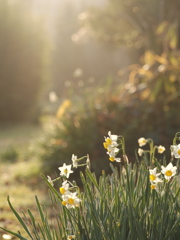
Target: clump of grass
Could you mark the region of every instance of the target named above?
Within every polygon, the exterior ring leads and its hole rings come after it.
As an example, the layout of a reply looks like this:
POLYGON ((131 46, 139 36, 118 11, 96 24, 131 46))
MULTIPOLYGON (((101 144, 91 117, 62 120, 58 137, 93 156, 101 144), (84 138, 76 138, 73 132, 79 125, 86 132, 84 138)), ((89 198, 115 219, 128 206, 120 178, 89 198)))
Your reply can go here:
MULTIPOLYGON (((105 137, 104 147, 106 148, 111 164, 112 173, 107 176, 104 170, 99 179, 90 170, 90 161, 88 155, 80 158, 72 154, 72 165, 67 165, 64 163, 62 167, 59 167, 60 173, 60 177, 54 179, 43 177, 49 188, 49 192, 52 203, 52 211, 49 215, 43 205, 36 195, 36 202, 39 213, 40 219, 35 218, 30 210, 23 214, 23 218, 14 208, 8 196, 8 202, 11 209, 27 234, 29 238, 37 240, 41 239, 56 240, 62 239, 93 240, 137 240, 177 240, 180 234, 180 230, 179 226, 180 222, 179 204, 180 196, 179 181, 180 183, 179 172, 180 144, 176 144, 180 139, 180 133, 177 133, 171 146, 172 156, 170 163, 166 161, 165 157, 161 158, 156 157, 157 153, 161 154, 166 150, 161 146, 154 146, 152 139, 147 139, 143 138, 139 139, 139 144, 141 148, 137 155, 137 159, 135 163, 129 163, 126 153, 124 140, 123 136, 113 135, 109 132, 107 137, 105 137), (80 173, 83 186, 81 191, 75 182, 68 181, 69 176, 73 171, 71 167, 77 168, 86 165, 86 170, 84 174, 80 173), (119 166, 114 168, 114 162, 118 162, 119 166), (144 145, 148 145, 150 147, 143 150, 144 145)), ((10 230, 5 230, 7 231, 20 239, 28 240, 19 233, 16 233, 10 230)))
POLYGON ((0 157, 1 161, 6 162, 16 162, 18 160, 19 156, 19 150, 13 146, 10 146, 4 149, 0 152, 0 157))

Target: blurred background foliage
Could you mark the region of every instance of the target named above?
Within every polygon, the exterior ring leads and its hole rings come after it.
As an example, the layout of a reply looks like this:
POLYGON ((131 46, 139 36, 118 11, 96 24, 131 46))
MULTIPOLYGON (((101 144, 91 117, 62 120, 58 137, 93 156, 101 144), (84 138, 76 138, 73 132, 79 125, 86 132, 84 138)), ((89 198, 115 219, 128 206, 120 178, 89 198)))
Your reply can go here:
POLYGON ((93 7, 90 8, 83 13, 84 17, 81 22, 82 26, 88 29, 89 35, 90 35, 101 41, 111 45, 125 45, 128 47, 133 47, 137 49, 142 53, 146 50, 149 49, 153 50, 158 53, 162 53, 162 46, 164 46, 167 38, 171 38, 171 42, 174 48, 174 44, 173 42, 177 41, 179 46, 179 21, 180 17, 178 11, 180 4, 179 0, 173 0, 170 2, 167 0, 154 0, 150 1, 142 0, 107 0, 105 5, 101 8, 93 7), (166 39, 162 43, 157 36, 157 31, 163 33, 166 39), (174 29, 175 25, 177 28, 177 38, 175 41, 174 29), (167 33, 168 32, 163 30, 166 29, 170 26, 171 30, 167 33))
MULTIPOLYGON (((134 150, 137 146, 137 140, 140 136, 154 138, 156 144, 166 145, 167 151, 174 135, 179 129, 180 116, 177 111, 180 103, 179 70, 180 56, 180 16, 178 12, 180 1, 156 0, 149 1, 143 0, 107 0, 95 1, 83 0, 75 1, 71 0, 61 1, 23 1, 1 0, 0 9, 0 123, 6 123, 43 122, 50 118, 50 127, 44 129, 37 143, 34 151, 37 159, 42 162, 42 171, 47 173, 54 172, 64 162, 70 163, 72 153, 80 157, 89 153, 92 162, 92 168, 99 175, 102 169, 108 169, 109 162, 102 143, 109 130, 116 134, 121 134, 125 137, 127 144, 127 152, 132 162, 134 158, 134 150)), ((11 149, 3 153, 4 158, 15 156, 17 158, 19 154, 15 149, 11 149)))
POLYGON ((46 55, 48 48, 46 42, 45 34, 41 25, 32 16, 29 9, 29 5, 27 1, 8 1, 2 0, 0 3, 0 73, 0 122, 4 123, 8 122, 31 121, 35 120, 36 115, 39 96, 41 90, 42 82, 45 78, 47 63, 46 55))

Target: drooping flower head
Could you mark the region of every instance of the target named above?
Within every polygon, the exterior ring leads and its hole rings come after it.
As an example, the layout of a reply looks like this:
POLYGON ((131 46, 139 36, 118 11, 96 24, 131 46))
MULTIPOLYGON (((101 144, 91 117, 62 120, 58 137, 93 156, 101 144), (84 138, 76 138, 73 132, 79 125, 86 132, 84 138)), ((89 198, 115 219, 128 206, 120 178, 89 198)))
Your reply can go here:
POLYGON ((138 139, 139 146, 141 147, 145 145, 146 145, 147 141, 147 139, 146 139, 142 137, 138 139))
POLYGON ((176 156, 174 157, 176 158, 180 158, 180 144, 176 145, 172 145, 171 147, 171 151, 172 155, 176 156))
POLYGON ((138 155, 141 156, 143 155, 144 150, 140 148, 138 148, 138 155))
POLYGON ((77 156, 73 154, 72 153, 72 158, 71 158, 74 169, 75 168, 79 167, 78 166, 77 156))
POLYGON ((161 171, 164 175, 165 179, 167 179, 169 181, 171 178, 172 177, 176 174, 177 168, 176 166, 172 166, 174 165, 170 162, 166 167, 162 166, 161 167, 162 170, 161 171))
POLYGON ((66 176, 64 177, 69 178, 69 175, 74 172, 71 170, 71 163, 70 165, 66 165, 66 163, 64 163, 63 166, 58 168, 60 171, 60 175, 62 176, 66 176))
POLYGON ((113 162, 116 161, 117 162, 121 162, 121 158, 117 158, 116 155, 119 150, 118 148, 112 148, 110 152, 109 150, 107 153, 109 156, 109 160, 113 162))
POLYGON ((158 153, 162 154, 165 150, 165 147, 161 145, 159 145, 158 148, 158 153))
POLYGON ((54 186, 53 180, 52 180, 50 176, 47 176, 47 179, 49 183, 53 186, 54 186))

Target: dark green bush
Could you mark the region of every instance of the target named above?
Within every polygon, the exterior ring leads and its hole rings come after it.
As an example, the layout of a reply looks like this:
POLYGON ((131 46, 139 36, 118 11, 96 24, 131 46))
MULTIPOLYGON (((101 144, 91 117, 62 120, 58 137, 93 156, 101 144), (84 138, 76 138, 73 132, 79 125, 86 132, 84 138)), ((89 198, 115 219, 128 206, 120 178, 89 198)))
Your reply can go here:
POLYGON ((16 147, 10 146, 8 148, 4 149, 0 152, 0 161, 7 162, 15 162, 17 161, 19 157, 19 153, 18 149, 14 148, 16 147))
POLYGON ((91 160, 92 158, 92 171, 95 171, 99 175, 104 168, 107 172, 109 168, 109 163, 107 159, 106 151, 103 147, 104 136, 107 136, 108 131, 110 131, 114 134, 119 132, 126 137, 126 151, 130 161, 134 161, 134 148, 138 148, 137 140, 141 137, 149 137, 154 139, 157 145, 163 144, 169 152, 170 140, 179 129, 179 119, 177 113, 177 107, 180 100, 168 102, 157 100, 152 102, 147 98, 142 99, 142 90, 137 84, 137 90, 132 93, 128 92, 123 85, 123 87, 119 87, 118 91, 106 94, 95 94, 77 101, 71 101, 71 105, 67 107, 63 103, 60 109, 59 113, 61 113, 54 123, 53 128, 50 132, 46 133, 40 143, 39 157, 41 158, 43 165, 43 169, 42 171, 47 173, 54 171, 58 172, 57 168, 65 162, 70 164, 72 153, 80 157, 89 154, 91 160))
POLYGON ((146 51, 140 63, 129 67, 129 77, 126 83, 114 85, 105 89, 101 86, 101 94, 93 89, 79 99, 71 99, 71 106, 64 103, 58 111, 58 117, 53 130, 41 143, 41 150, 40 157, 45 165, 46 169, 57 170, 57 167, 64 162, 70 163, 72 154, 78 155, 78 157, 88 154, 93 159, 92 166, 92 170, 99 174, 102 169, 108 169, 108 165, 107 157, 102 145, 104 138, 110 130, 113 134, 119 132, 126 138, 126 151, 130 161, 134 161, 134 148, 138 147, 137 141, 139 137, 152 138, 157 145, 164 145, 169 152, 170 140, 179 129, 180 116, 178 113, 180 102, 180 91, 179 87, 180 81, 180 69, 179 71, 180 55, 175 47, 167 51, 166 49, 160 56, 151 51, 146 51))

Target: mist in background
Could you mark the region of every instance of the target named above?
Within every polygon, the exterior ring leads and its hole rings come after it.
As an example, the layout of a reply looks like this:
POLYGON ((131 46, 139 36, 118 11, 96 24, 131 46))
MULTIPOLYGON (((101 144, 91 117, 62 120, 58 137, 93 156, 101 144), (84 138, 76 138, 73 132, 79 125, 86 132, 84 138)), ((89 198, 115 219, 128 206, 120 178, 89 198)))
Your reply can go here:
POLYGON ((50 92, 54 91, 61 100, 65 98, 70 94, 79 94, 84 87, 94 86, 105 81, 108 77, 117 78, 118 70, 123 66, 127 66, 129 61, 125 49, 121 49, 111 46, 106 46, 92 38, 89 37, 86 29, 80 25, 83 14, 90 6, 100 6, 104 4, 104 0, 97 3, 93 1, 59 1, 55 0, 50 2, 45 0, 41 1, 9 1, 2 0, 0 4, 1 17, 0 30, 0 51, 1 55, 0 66, 0 122, 10 122, 35 121, 39 114, 46 108, 45 104, 47 103, 50 92))
POLYGON ((36 1, 2 0, 0 4, 0 123, 5 123, 38 122, 41 116, 50 114, 55 115, 65 100, 69 99, 75 106, 80 106, 82 102, 87 103, 82 107, 92 106, 100 112, 103 124, 107 119, 115 129, 120 128, 122 132, 130 137, 130 132, 138 128, 139 135, 145 132, 157 138, 157 134, 167 141, 179 127, 177 112, 179 101, 179 75, 180 19, 178 11, 179 1, 173 0, 170 4, 167 0, 151 1, 129 0, 115 1, 111 0, 103 1, 76 0, 52 1, 41 0, 36 1), (114 118, 123 118, 124 122, 115 123, 114 118))

